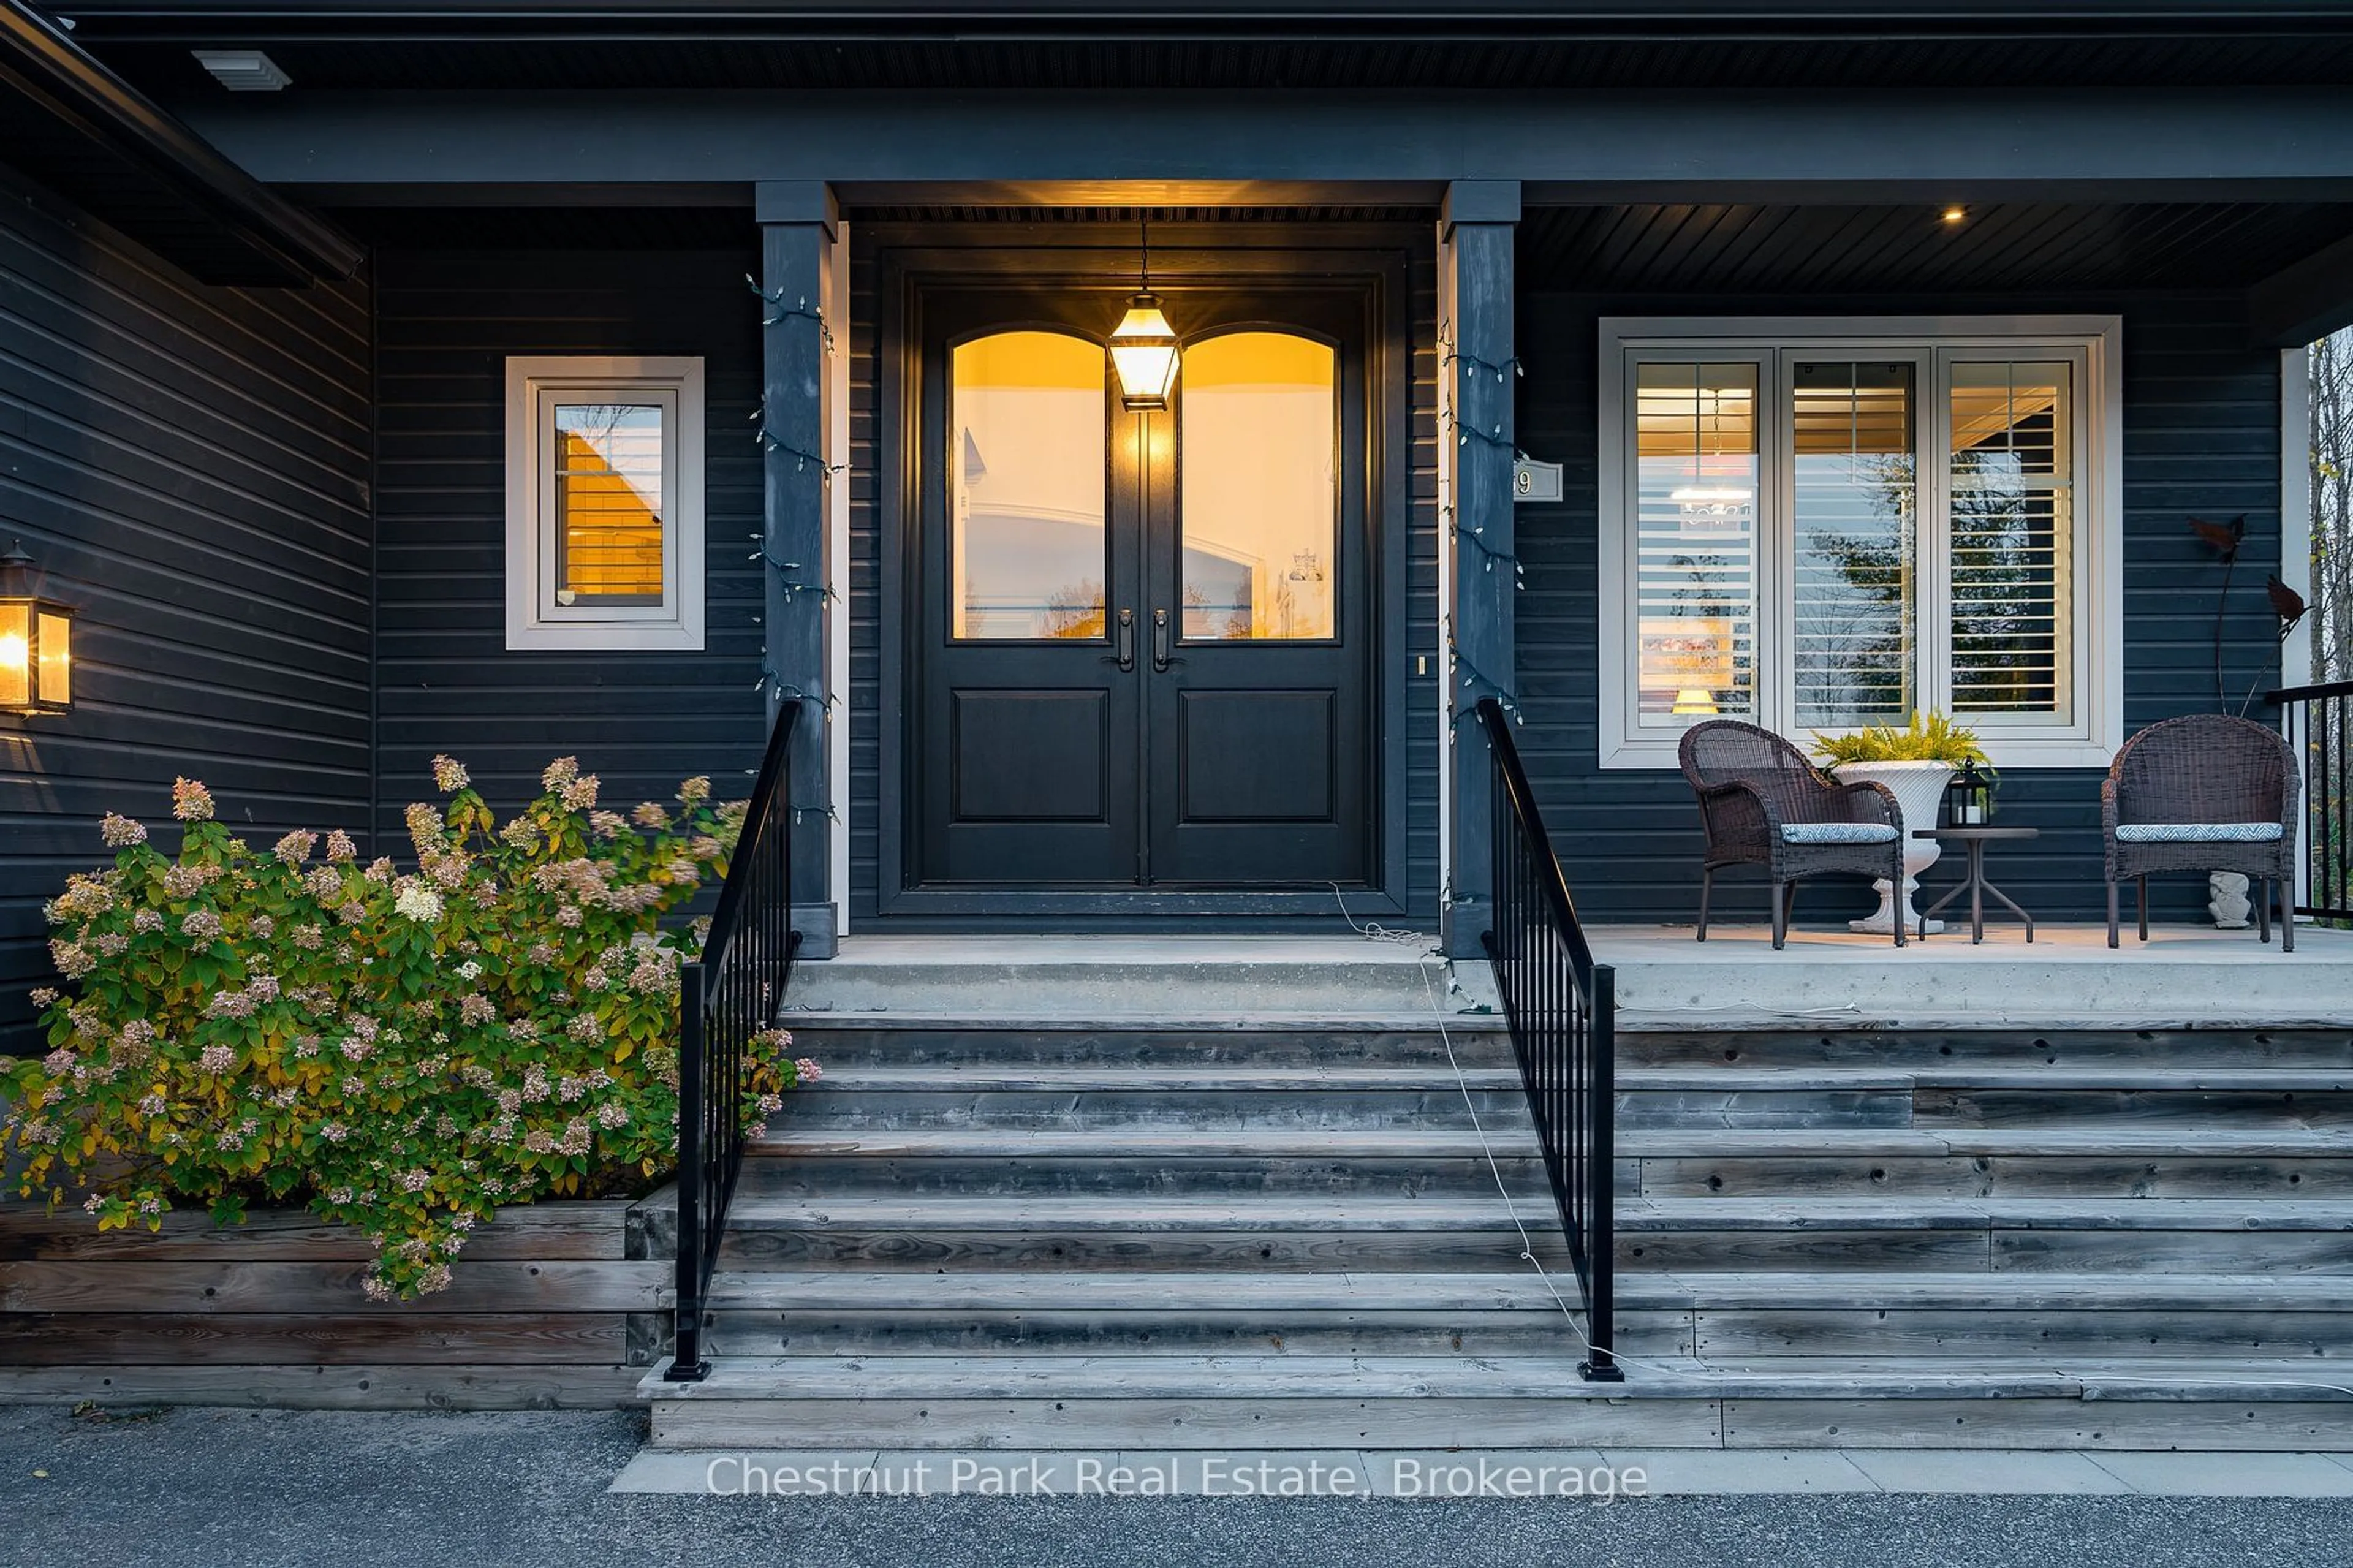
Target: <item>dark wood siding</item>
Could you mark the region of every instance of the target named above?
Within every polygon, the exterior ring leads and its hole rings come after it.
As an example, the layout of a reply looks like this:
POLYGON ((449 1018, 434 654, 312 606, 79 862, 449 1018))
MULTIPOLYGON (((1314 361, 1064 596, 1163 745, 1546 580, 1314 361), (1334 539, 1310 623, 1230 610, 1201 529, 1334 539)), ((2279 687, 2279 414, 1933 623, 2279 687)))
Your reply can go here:
POLYGON ((96 818, 113 808, 168 827, 170 783, 183 773, 208 783, 225 818, 263 842, 291 826, 364 828, 369 795, 371 526, 366 501, 370 332, 365 283, 291 291, 206 288, 47 197, 0 183, 0 546, 21 535, 59 595, 79 605, 75 712, 57 719, 0 718, 0 1051, 25 1045, 28 987, 48 973, 40 906, 70 871, 101 862, 96 818))
POLYGON ((551 758, 572 753, 602 779, 607 803, 669 798, 682 776, 709 773, 722 797, 747 794, 764 733, 757 538, 762 527, 761 463, 752 425, 760 390, 759 303, 744 281, 758 262, 748 216, 741 252, 383 250, 378 253, 378 513, 380 549, 379 828, 396 852, 405 844, 399 816, 407 801, 430 795, 430 757, 444 751, 468 763, 476 783, 497 803, 527 797, 551 758), (707 395, 707 647, 698 652, 514 652, 504 647, 504 363, 509 355, 703 356, 707 395))
MULTIPOLYGON (((1520 510, 1519 549, 1528 574, 1518 619, 1519 689, 1528 725, 1519 740, 1583 913, 1601 921, 1691 921, 1695 908, 1701 837, 1689 789, 1672 771, 1601 771, 1598 766, 1596 547, 1599 320, 1602 315, 2109 312, 2123 314, 2125 721, 2127 731, 2168 715, 2215 710, 2211 619, 2221 571, 2211 550, 2189 534, 2187 518, 2247 516, 2247 534, 2226 625, 2226 676, 2232 703, 2275 682, 2279 653, 2263 583, 2280 559, 2280 385, 2277 351, 2249 347, 2240 300, 2225 295, 2058 299, 1920 297, 1846 300, 1534 294, 1524 298, 1521 341, 1527 373, 1519 431, 1529 452, 1567 466, 1564 504, 1520 510)), ((1989 857, 1989 875, 2042 919, 2105 918, 2096 769, 2004 770, 2001 822, 2042 829, 2033 847, 2000 847, 1989 857)), ((1868 912, 1869 896, 1860 886, 1800 895, 1801 921, 1868 912)), ((2202 910, 2203 888, 2191 877, 2152 884, 2152 904, 2174 919, 2202 910)), ((1718 903, 1730 919, 1764 918, 1763 894, 1736 885, 1718 903)), ((1931 889, 1950 881, 1949 864, 1928 873, 1931 889)))

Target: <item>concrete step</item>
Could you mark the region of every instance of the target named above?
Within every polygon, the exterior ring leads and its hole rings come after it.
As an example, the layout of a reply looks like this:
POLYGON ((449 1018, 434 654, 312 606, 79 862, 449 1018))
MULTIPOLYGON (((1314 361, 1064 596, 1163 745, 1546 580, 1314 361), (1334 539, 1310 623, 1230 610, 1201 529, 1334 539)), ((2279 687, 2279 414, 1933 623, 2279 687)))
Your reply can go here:
POLYGON ((1516 1357, 1136 1356, 877 1357, 741 1359, 723 1362, 701 1384, 665 1384, 658 1368, 640 1387, 651 1408, 651 1442, 659 1448, 1332 1448, 1548 1447, 1894 1446, 2320 1447, 2353 1434, 2353 1401, 2294 1361, 2203 1363, 2192 1369, 2158 1360, 2048 1361, 2027 1366, 1923 1361, 1893 1367, 1873 1359, 1786 1361, 1759 1368, 1723 1368, 1692 1358, 1644 1359, 1618 1384, 1582 1382, 1576 1353, 1516 1357))
POLYGON ((1435 955, 1436 942, 1390 942, 1352 937, 1070 937, 958 935, 953 938, 871 936, 845 938, 835 959, 797 970, 790 996, 793 1006, 826 1013, 893 1012, 1036 1020, 1293 1016, 1311 1018, 1418 1017, 1493 1000, 1484 964, 1450 965, 1435 955))

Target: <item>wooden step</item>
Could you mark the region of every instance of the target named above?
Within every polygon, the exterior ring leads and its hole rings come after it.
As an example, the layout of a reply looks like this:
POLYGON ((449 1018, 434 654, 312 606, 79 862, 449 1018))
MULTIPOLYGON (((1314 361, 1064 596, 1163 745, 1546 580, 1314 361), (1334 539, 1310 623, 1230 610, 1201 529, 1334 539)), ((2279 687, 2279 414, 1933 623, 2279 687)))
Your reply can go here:
MULTIPOLYGON (((1094 1061, 1033 1062, 990 1060, 833 1067, 805 1092, 818 1097, 852 1091, 1078 1092, 1113 1088, 1134 1092, 1423 1091, 1457 1089, 1516 1091, 1522 1083, 1516 1066, 1409 1062, 1094 1061)), ((1782 1093, 1932 1089, 2178 1093, 2313 1093, 2353 1091, 2353 1066, 2178 1067, 2065 1062, 2044 1065, 1817 1066, 1703 1063, 1622 1068, 1614 1076, 1620 1090, 1661 1094, 1745 1089, 1782 1093)))
POLYGON ((1742 1158, 1845 1156, 1932 1157, 1956 1155, 1993 1157, 2199 1157, 2266 1158, 2353 1157, 2353 1129, 2262 1128, 2237 1129, 2166 1128, 2132 1125, 2116 1128, 1948 1128, 1905 1130, 1787 1130, 1651 1129, 1630 1131, 1619 1140, 1619 1154, 1630 1158, 1688 1158, 1712 1153, 1742 1158))
POLYGON ((890 1155, 860 1160, 819 1156, 773 1156, 746 1162, 739 1191, 743 1194, 815 1200, 883 1194, 933 1194, 945 1196, 1065 1195, 1211 1196, 1378 1194, 1402 1199, 1445 1195, 1477 1196, 1495 1191, 1497 1168, 1514 1191, 1542 1191, 1546 1179, 1533 1146, 1504 1153, 1500 1142, 1493 1169, 1473 1142, 1450 1154, 1406 1157, 1221 1153, 1208 1155, 1092 1152, 1026 1157, 998 1153, 890 1155))
POLYGON ((2353 1272, 2353 1203, 2316 1202, 2249 1205, 2221 1200, 1890 1197, 1873 1199, 1641 1199, 1619 1205, 1617 1258, 1629 1269, 1972 1270, 2161 1271, 2245 1274, 2353 1272))
MULTIPOLYGON (((1250 1125, 1394 1126, 1425 1129, 1525 1126, 1529 1113, 1516 1068, 1457 1068, 1449 1064, 1258 1067, 1107 1063, 1040 1065, 961 1063, 929 1067, 854 1067, 833 1073, 792 1099, 770 1125, 774 1135, 938 1126, 1064 1127, 1171 1125, 1199 1129, 1250 1125)), ((1621 1126, 1902 1127, 1913 1120, 1913 1088, 1905 1076, 1852 1069, 1738 1070, 1686 1068, 1629 1075, 1617 1100, 1621 1126)))
POLYGON ((1187 1020, 1143 1019, 1121 1023, 1021 1021, 953 1015, 894 1014, 813 1014, 788 1009, 780 1019, 795 1037, 794 1051, 820 1058, 829 1068, 948 1066, 1093 1065, 1323 1068, 1346 1065, 1507 1067, 1514 1059, 1503 1018, 1493 1013, 1340 1017, 1240 1016, 1187 1020))
MULTIPOLYGON (((1578 1344, 1573 1312, 1577 1287, 1569 1279, 1564 1302, 1531 1268, 1508 1273, 1383 1276, 1361 1273, 956 1272, 920 1276, 732 1273, 713 1279, 707 1340, 714 1355, 1229 1354, 1233 1353, 1483 1355, 1552 1353, 1578 1344)), ((1689 1352, 1688 1310, 1677 1309, 1620 1323, 1620 1342, 1630 1350, 1630 1327, 1658 1354, 1689 1352)))
POLYGON ((691 1447, 1345 1447, 1611 1443, 2303 1447, 2353 1437, 2353 1394, 2335 1392, 2353 1316, 2353 1035, 1957 1032, 1936 1035, 1621 1036, 1616 1349, 1630 1361, 1627 1384, 1583 1384, 1582 1305, 1508 1041, 1493 1018, 1383 1018, 1213 1017, 1128 1021, 854 1014, 794 1020, 796 1048, 829 1068, 750 1148, 703 1321, 715 1376, 690 1388, 648 1384, 657 1443, 691 1447))
POLYGON ((2309 1067, 2339 1073, 2353 1071, 2353 1029, 2257 1030, 2230 1029, 2038 1031, 2021 1028, 1890 1031, 1878 1029, 1725 1031, 1646 1030, 1622 1026, 1617 1037, 1621 1068, 1709 1064, 1805 1067, 1857 1067, 1885 1069, 2040 1066, 2112 1067, 2133 1072, 2157 1067, 2233 1070, 2262 1067, 2309 1067))
POLYGON ((1652 1198, 1712 1195, 1799 1202, 1861 1195, 2235 1198, 2242 1201, 2353 1197, 2353 1143, 2337 1130, 2242 1128, 2185 1130, 2168 1136, 2148 1129, 1915 1129, 1898 1136, 1826 1128, 1797 1140, 1771 1131, 1727 1130, 1703 1136, 1685 1131, 1630 1131, 1620 1137, 1620 1192, 1652 1198))
MULTIPOLYGON (((1522 1265, 1477 1273, 947 1272, 728 1271, 712 1281, 709 1346, 718 1355, 1155 1353, 1529 1355, 1581 1332, 1580 1296, 1573 1277, 1546 1278, 1522 1265)), ((2292 1357, 2333 1360, 2353 1355, 2353 1302, 2337 1276, 1983 1273, 1630 1273, 1621 1278, 1614 1346, 1626 1356, 1737 1358, 1831 1355, 2013 1360, 2022 1356, 2292 1357)))
POLYGON ((781 1157, 821 1157, 832 1159, 1009 1158, 1016 1159, 1085 1157, 1183 1159, 1296 1157, 1332 1159, 1441 1160, 1480 1156, 1490 1150, 1519 1155, 1535 1152, 1535 1134, 1524 1127, 1493 1130, 1485 1138, 1468 1129, 1430 1131, 1383 1128, 1334 1130, 1249 1128, 1200 1131, 1157 1128, 1074 1130, 973 1128, 914 1129, 801 1135, 779 1125, 747 1145, 747 1168, 760 1160, 781 1157))
POLYGON ((1154 1200, 1012 1196, 994 1199, 866 1197, 808 1201, 738 1198, 720 1255, 729 1267, 844 1264, 864 1268, 1109 1268, 1135 1269, 1445 1268, 1513 1262, 1531 1247, 1551 1265, 1564 1261, 1565 1248, 1548 1197, 1531 1194, 1517 1204, 1518 1222, 1502 1200, 1280 1199, 1244 1203, 1179 1199, 1154 1200))

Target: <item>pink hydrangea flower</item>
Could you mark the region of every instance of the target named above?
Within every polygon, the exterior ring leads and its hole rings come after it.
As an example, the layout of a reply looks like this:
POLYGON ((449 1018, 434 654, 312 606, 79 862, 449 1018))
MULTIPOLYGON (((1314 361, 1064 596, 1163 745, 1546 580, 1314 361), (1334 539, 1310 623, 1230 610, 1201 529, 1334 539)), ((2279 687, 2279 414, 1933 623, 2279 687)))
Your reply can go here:
POLYGON ((183 821, 202 821, 214 819, 215 805, 207 789, 201 782, 181 777, 175 779, 173 790, 174 816, 183 821))

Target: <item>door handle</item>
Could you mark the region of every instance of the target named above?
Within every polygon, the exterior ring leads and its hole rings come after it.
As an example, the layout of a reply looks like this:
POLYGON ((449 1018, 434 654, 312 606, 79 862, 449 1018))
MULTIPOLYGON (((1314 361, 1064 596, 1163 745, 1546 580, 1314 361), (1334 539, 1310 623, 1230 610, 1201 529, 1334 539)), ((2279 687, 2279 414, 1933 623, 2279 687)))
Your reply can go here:
POLYGON ((1116 625, 1116 664, 1120 671, 1128 672, 1134 670, 1135 660, 1135 642, 1134 613, 1129 607, 1118 610, 1116 625))
POLYGON ((1165 673, 1172 663, 1169 614, 1166 609, 1155 609, 1154 613, 1153 634, 1153 663, 1155 673, 1165 673))

